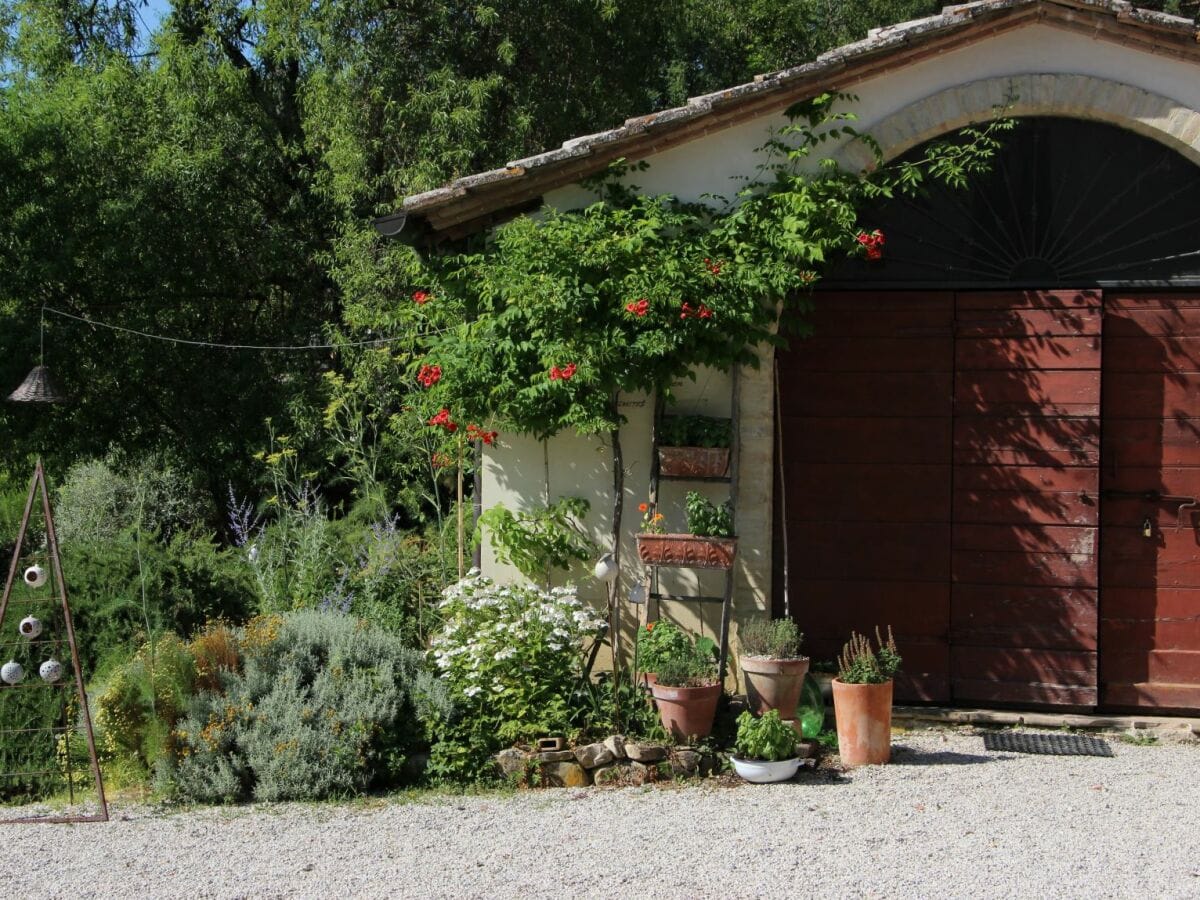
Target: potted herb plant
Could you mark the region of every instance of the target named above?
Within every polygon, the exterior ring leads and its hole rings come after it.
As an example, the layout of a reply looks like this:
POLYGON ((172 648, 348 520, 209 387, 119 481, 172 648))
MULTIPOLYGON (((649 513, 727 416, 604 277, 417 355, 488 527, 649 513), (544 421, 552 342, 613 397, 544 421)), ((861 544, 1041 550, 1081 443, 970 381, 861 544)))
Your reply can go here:
POLYGON ((672 644, 671 650, 657 659, 657 680, 650 686, 664 728, 678 741, 688 741, 706 737, 710 734, 722 688, 717 678, 714 650, 716 645, 709 639, 702 638, 694 641, 688 638, 683 645, 672 644))
POLYGON ((883 640, 877 627, 875 648, 868 637, 853 633, 838 659, 839 671, 832 684, 840 759, 846 767, 887 763, 890 758, 893 679, 902 662, 889 626, 887 641, 883 640))
POLYGON ((796 734, 792 727, 784 722, 777 711, 771 710, 758 719, 749 711, 742 712, 737 721, 738 727, 733 755, 731 759, 735 772, 745 780, 755 783, 768 783, 784 781, 793 777, 800 765, 800 759, 796 752, 796 734))
POLYGON ((794 720, 803 685, 809 666, 809 659, 798 652, 803 638, 792 618, 770 620, 756 619, 749 622, 739 631, 740 663, 745 680, 750 707, 759 716, 770 710, 777 710, 782 720, 794 720))
POLYGON ((658 458, 660 475, 687 478, 724 478, 728 475, 732 429, 730 419, 695 415, 665 417, 658 426, 658 458))
POLYGON ((635 647, 635 668, 646 684, 653 684, 657 679, 657 672, 663 661, 674 656, 686 655, 690 650, 692 639, 681 629, 669 621, 659 620, 639 629, 635 647))
POLYGON ((737 542, 733 534, 733 511, 728 501, 718 506, 695 490, 687 494, 685 502, 688 534, 660 533, 662 518, 648 507, 644 510, 643 531, 638 536, 639 558, 646 564, 701 568, 728 569, 733 565, 737 542))

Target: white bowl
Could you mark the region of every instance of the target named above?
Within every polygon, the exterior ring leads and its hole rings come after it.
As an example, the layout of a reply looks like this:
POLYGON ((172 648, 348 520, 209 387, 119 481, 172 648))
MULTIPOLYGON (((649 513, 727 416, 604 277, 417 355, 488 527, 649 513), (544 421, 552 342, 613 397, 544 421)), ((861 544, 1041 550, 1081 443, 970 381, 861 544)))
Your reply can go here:
POLYGON ((793 777, 800 766, 802 760, 798 757, 780 761, 747 760, 731 757, 731 761, 736 773, 745 780, 754 783, 769 783, 785 781, 793 777))

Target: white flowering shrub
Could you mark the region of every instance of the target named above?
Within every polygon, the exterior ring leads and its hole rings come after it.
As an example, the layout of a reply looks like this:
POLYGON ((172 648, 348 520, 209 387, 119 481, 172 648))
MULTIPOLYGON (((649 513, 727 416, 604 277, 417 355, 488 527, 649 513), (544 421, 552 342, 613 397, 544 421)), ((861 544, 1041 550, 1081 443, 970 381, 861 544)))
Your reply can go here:
POLYGON ((433 753, 433 770, 444 777, 474 779, 489 774, 488 759, 499 747, 549 734, 568 734, 576 727, 581 711, 585 642, 598 636, 605 625, 603 618, 578 598, 571 587, 545 591, 532 586, 498 585, 486 577, 473 575, 445 589, 440 607, 444 627, 431 643, 433 665, 447 684, 457 714, 441 726, 433 753))

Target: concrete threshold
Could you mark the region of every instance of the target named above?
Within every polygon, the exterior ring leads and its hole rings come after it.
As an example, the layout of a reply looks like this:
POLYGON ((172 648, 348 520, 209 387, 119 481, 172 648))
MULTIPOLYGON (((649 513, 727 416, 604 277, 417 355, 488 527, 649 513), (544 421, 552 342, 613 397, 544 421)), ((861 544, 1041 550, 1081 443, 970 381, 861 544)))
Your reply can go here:
POLYGON ((1041 728, 1067 728, 1104 731, 1141 732, 1188 737, 1200 737, 1200 718, 1138 715, 1088 714, 938 707, 895 706, 893 710, 893 723, 902 727, 920 727, 933 724, 954 725, 978 725, 1002 727, 1019 726, 1041 728))

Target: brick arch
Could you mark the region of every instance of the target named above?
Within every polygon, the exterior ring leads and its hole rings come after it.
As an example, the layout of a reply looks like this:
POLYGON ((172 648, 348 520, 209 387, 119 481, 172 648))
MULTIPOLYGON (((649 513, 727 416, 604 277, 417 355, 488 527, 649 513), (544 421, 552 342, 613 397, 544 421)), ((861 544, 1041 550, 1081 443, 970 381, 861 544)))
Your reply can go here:
MULTIPOLYGON (((1200 166, 1200 113, 1178 101, 1119 82, 1078 74, 1028 74, 983 79, 946 89, 900 109, 867 130, 878 143, 886 160, 893 158, 922 143, 962 127, 988 119, 1000 108, 1013 117, 1052 116, 1085 119, 1113 124, 1162 143, 1200 166)), ((871 152, 855 141, 838 151, 838 161, 846 168, 856 171, 875 166, 871 152)))

